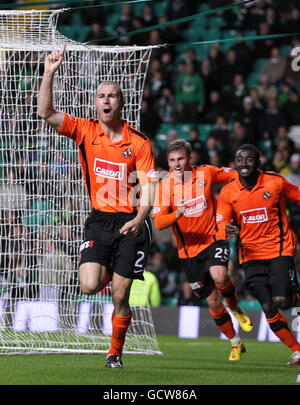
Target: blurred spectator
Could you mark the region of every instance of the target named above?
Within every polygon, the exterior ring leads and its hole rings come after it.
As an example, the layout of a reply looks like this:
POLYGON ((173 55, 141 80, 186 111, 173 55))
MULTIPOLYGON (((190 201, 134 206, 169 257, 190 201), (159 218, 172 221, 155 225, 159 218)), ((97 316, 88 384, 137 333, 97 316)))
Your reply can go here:
MULTIPOLYGON (((275 39, 269 38, 265 39, 261 39, 256 41, 254 41, 254 46, 253 57, 256 59, 265 59, 270 57, 272 48, 275 46, 275 39)), ((266 21, 265 21, 260 24, 258 33, 257 34, 262 36, 265 35, 270 35, 271 31, 270 27, 266 21)))
POLYGON ((163 252, 165 260, 166 263, 168 268, 174 273, 180 274, 182 271, 182 265, 178 255, 177 243, 176 238, 172 231, 170 231, 170 228, 166 228, 166 230, 158 231, 159 232, 165 232, 165 231, 169 232, 169 239, 161 244, 159 248, 163 252))
POLYGON ((248 140, 246 128, 241 122, 235 121, 233 125, 233 129, 231 133, 230 134, 230 144, 231 158, 233 159, 234 156, 236 152, 241 145, 245 143, 249 143, 249 138, 248 140))
POLYGON ((253 100, 249 95, 243 99, 241 112, 240 110, 235 118, 242 123, 245 127, 247 131, 247 136, 251 142, 256 144, 259 138, 258 133, 258 128, 259 118, 261 113, 259 109, 254 106, 253 100))
POLYGON ((220 77, 217 73, 212 70, 210 59, 206 58, 201 62, 200 69, 200 73, 202 77, 205 84, 205 97, 206 101, 209 97, 209 94, 214 90, 218 90, 220 85, 220 77))
POLYGON ((25 187, 24 182, 18 177, 16 168, 11 168, 6 174, 5 178, 3 182, 1 182, 0 189, 0 210, 8 210, 13 212, 22 211, 26 210, 27 202, 28 198, 25 187))
POLYGON ((263 108, 263 103, 260 98, 259 95, 258 89, 256 88, 251 88, 249 92, 250 97, 251 97, 253 103, 253 107, 261 111, 263 108))
POLYGON ((174 66, 172 58, 172 54, 169 52, 164 51, 161 55, 160 62, 160 67, 162 72, 164 85, 169 88, 171 89, 173 87, 174 73, 174 66))
POLYGON ((181 63, 185 65, 188 64, 192 64, 195 72, 198 71, 199 65, 199 61, 196 56, 196 53, 194 48, 188 48, 184 53, 179 56, 178 63, 181 63))
POLYGON ((201 122, 203 123, 210 124, 214 124, 219 116, 222 115, 227 118, 228 118, 229 114, 229 110, 226 104, 222 99, 219 91, 214 90, 209 94, 209 98, 207 103, 206 103, 203 115, 201 117, 201 122))
POLYGON ((228 104, 233 111, 238 112, 242 109, 243 99, 247 96, 248 92, 248 89, 244 79, 242 75, 240 74, 236 74, 233 78, 233 82, 230 84, 225 97, 228 104))
POLYGON ((295 153, 295 144, 288 136, 288 130, 286 126, 280 126, 277 131, 274 141, 274 144, 275 148, 278 147, 281 142, 282 141, 286 141, 288 150, 290 155, 294 153, 295 153))
POLYGON ((143 8, 143 10, 141 16, 142 19, 145 27, 156 25, 158 23, 158 19, 155 13, 152 5, 146 3, 143 8))
POLYGON ((173 20, 185 17, 189 15, 190 9, 188 5, 188 3, 183 0, 168 0, 168 1, 166 9, 165 14, 168 19, 169 20, 173 20))
MULTIPOLYGON (((247 8, 245 7, 236 7, 223 12, 219 13, 223 18, 226 23, 226 29, 237 30, 235 29, 240 29, 245 26, 245 24, 247 13, 247 8)), ((211 7, 214 8, 220 7, 224 6, 224 2, 221 0, 214 0, 214 3, 218 2, 217 3, 217 7, 211 7)), ((237 2, 236 0, 234 1, 237 2)))
POLYGON ((296 89, 291 89, 289 93, 290 96, 288 101, 284 104, 283 108, 283 112, 286 117, 287 125, 289 126, 296 125, 300 125, 300 98, 299 94, 296 89))
POLYGON ((247 14, 245 24, 247 27, 247 29, 258 31, 260 23, 262 23, 266 18, 266 11, 268 4, 266 0, 257 0, 249 5, 247 14))
POLYGON ((238 60, 236 52, 234 49, 230 49, 226 54, 222 63, 221 64, 221 83, 224 87, 224 85, 230 86, 233 82, 234 78, 234 76, 239 74, 243 76, 244 76, 247 70, 247 66, 244 65, 242 60, 238 60))
POLYGON ((192 150, 190 154, 190 163, 192 166, 196 166, 197 167, 201 165, 202 163, 200 159, 200 155, 199 155, 198 151, 194 150, 192 150))
POLYGON ((140 117, 140 127, 141 131, 145 133, 150 139, 155 137, 156 132, 159 126, 159 120, 158 116, 154 114, 150 111, 149 106, 147 100, 142 100, 141 106, 140 117))
POLYGON ((280 126, 286 126, 286 117, 278 107, 276 98, 270 98, 267 105, 266 109, 261 113, 259 121, 259 130, 262 136, 268 134, 270 138, 274 138, 280 126))
POLYGON ((287 164, 288 162, 283 151, 278 149, 274 151, 272 163, 275 169, 275 171, 279 173, 287 164))
POLYGON ((239 61, 243 61, 244 62, 242 63, 250 68, 252 64, 252 60, 253 58, 252 53, 249 47, 246 42, 242 39, 244 36, 242 32, 238 32, 236 35, 236 38, 241 38, 241 40, 239 41, 235 41, 233 46, 230 48, 235 51, 237 60, 239 61))
POLYGON ((224 145, 226 145, 229 139, 229 133, 230 133, 228 125, 226 119, 223 115, 220 114, 217 118, 214 127, 211 131, 210 134, 212 135, 219 141, 224 145))
POLYGON ((177 135, 177 130, 175 129, 171 129, 168 131, 167 138, 168 143, 176 139, 177 139, 178 133, 177 135))
MULTIPOLYGON (((135 44, 139 45, 143 45, 149 41, 149 33, 147 32, 141 32, 139 33, 134 35, 132 39, 132 42, 135 44)), ((132 27, 133 31, 141 30, 146 27, 142 18, 137 16, 134 16, 132 19, 132 27)))
POLYGON ((257 91, 259 99, 263 102, 263 106, 265 106, 270 98, 276 98, 277 96, 277 89, 275 85, 270 82, 267 76, 268 75, 263 75, 259 76, 259 82, 255 89, 257 91))
POLYGON ((208 59, 209 59, 212 71, 216 74, 220 74, 222 68, 222 64, 225 57, 224 53, 221 50, 220 43, 213 43, 209 51, 208 55, 208 59))
POLYGON ((290 93, 291 89, 290 85, 285 82, 282 82, 278 87, 278 93, 277 97, 278 105, 279 108, 283 108, 286 102, 290 100, 290 93))
POLYGON ((192 147, 192 150, 197 152, 199 159, 200 164, 207 164, 208 162, 208 157, 206 149, 203 144, 203 143, 199 138, 199 132, 197 127, 193 127, 189 132, 189 138, 188 140, 192 147))
POLYGON ((150 83, 149 83, 151 90, 151 92, 154 98, 155 102, 157 101, 161 94, 163 87, 164 83, 163 82, 163 76, 161 70, 155 70, 151 76, 150 83))
POLYGON ((155 109, 157 115, 162 123, 167 123, 174 124, 176 121, 176 107, 175 98, 171 91, 171 89, 167 87, 166 87, 162 89, 162 94, 159 98, 156 104, 155 109))
MULTIPOLYGON (((151 30, 149 34, 149 39, 147 44, 150 46, 153 46, 162 45, 163 43, 159 30, 151 30)), ((162 47, 159 47, 152 49, 152 58, 158 58, 159 60, 161 59, 161 55, 165 52, 165 49, 162 47)))
POLYGON ((212 153, 209 158, 209 164, 213 166, 220 167, 221 167, 221 162, 220 155, 216 152, 214 153, 212 153))
POLYGON ((166 265, 163 253, 158 251, 152 255, 150 262, 151 270, 156 277, 158 281, 160 289, 162 299, 172 296, 174 294, 176 286, 175 278, 174 277, 166 265))
POLYGON ((91 1, 89 1, 88 6, 81 9, 80 12, 81 18, 83 23, 87 26, 93 25, 95 23, 101 24, 101 25, 105 24, 106 18, 105 20, 106 15, 107 14, 103 12, 103 8, 101 7, 95 7, 95 6, 99 5, 99 2, 95 0, 91 1))
POLYGON ((295 33, 299 32, 300 20, 300 12, 299 3, 297 7, 293 7, 289 15, 289 17, 285 27, 285 31, 289 33, 291 33, 295 32, 295 33))
MULTIPOLYGON (((209 134, 206 140, 206 146, 208 157, 208 163, 212 165, 212 161, 214 162, 219 161, 217 162, 221 163, 220 158, 221 153, 222 155, 223 146, 221 142, 213 135, 209 134)), ((227 156, 227 160, 223 155, 223 157, 222 161, 227 164, 227 163, 229 156, 227 156)))
POLYGON ((259 72, 260 76, 267 76, 268 80, 271 84, 277 84, 283 79, 287 64, 287 63, 286 59, 282 57, 281 52, 279 47, 273 47, 271 51, 271 54, 269 58, 262 67, 259 72))
POLYGON ((280 170, 280 174, 284 176, 288 181, 300 187, 300 155, 299 153, 295 153, 291 155, 289 162, 289 164, 282 169, 280 170))
POLYGON ((96 22, 93 22, 91 26, 91 30, 86 37, 84 42, 91 42, 91 41, 95 44, 101 45, 101 40, 107 36, 107 34, 100 23, 96 22))
MULTIPOLYGON (((116 25, 115 30, 115 34, 116 36, 120 36, 125 34, 133 30, 132 20, 134 15, 131 5, 127 4, 123 4, 121 14, 119 20, 116 25)), ((121 38, 120 37, 119 42, 122 44, 127 45, 131 43, 131 38, 125 36, 121 38)))
POLYGON ((38 260, 39 277, 40 299, 45 300, 56 300, 60 298, 61 288, 62 286, 66 286, 71 275, 71 273, 75 271, 75 265, 64 252, 61 246, 61 243, 50 239, 48 235, 44 234, 42 236, 42 249, 37 258, 38 260))
POLYGON ((205 99, 204 84, 202 78, 199 74, 195 72, 192 64, 186 64, 183 73, 177 78, 176 85, 176 92, 175 96, 177 108, 178 116, 178 122, 184 122, 197 123, 198 119, 198 114, 202 112, 205 104, 205 99))
MULTIPOLYGON (((177 43, 181 41, 181 37, 180 30, 176 29, 179 27, 177 25, 174 25, 170 26, 164 26, 160 28, 160 34, 162 41, 162 43, 167 44, 177 43)), ((158 24, 165 24, 170 20, 165 16, 160 16, 158 22, 158 24)))
POLYGON ((282 33, 283 31, 283 27, 281 23, 279 14, 276 8, 272 6, 268 6, 266 10, 266 22, 270 28, 270 32, 273 33, 282 33))
MULTIPOLYGON (((273 164, 271 159, 268 158, 268 157, 265 151, 261 150, 260 151, 260 169, 263 171, 275 171, 275 168, 273 164)), ((272 158, 273 154, 272 154, 271 158, 272 158)))

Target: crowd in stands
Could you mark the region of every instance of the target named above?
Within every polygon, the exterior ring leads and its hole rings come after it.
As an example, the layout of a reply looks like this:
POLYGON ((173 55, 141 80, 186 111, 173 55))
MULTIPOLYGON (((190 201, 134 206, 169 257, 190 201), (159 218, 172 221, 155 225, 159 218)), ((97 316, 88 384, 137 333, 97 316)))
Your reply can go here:
MULTIPOLYGON (((206 164, 234 167, 234 155, 239 146, 245 143, 252 143, 258 146, 261 152, 261 169, 279 172, 293 183, 300 185, 300 145, 290 136, 291 128, 300 127, 300 70, 293 70, 291 50, 300 46, 300 34, 286 37, 243 41, 244 36, 295 33, 299 32, 300 22, 300 5, 298 0, 260 0, 206 17, 143 32, 131 36, 126 33, 188 16, 233 3, 233 1, 217 0, 205 1, 162 0, 136 5, 124 4, 118 8, 87 7, 76 13, 82 25, 78 29, 88 28, 82 42, 101 44, 101 40, 111 36, 118 36, 119 40, 112 40, 104 45, 164 45, 153 49, 143 94, 140 118, 140 128, 151 140, 158 169, 167 170, 166 147, 169 140, 185 137, 192 145, 192 165, 206 164), (215 40, 219 38, 233 38, 232 42, 216 42, 193 46, 191 42, 215 40)), ((154 236, 148 268, 157 278, 161 297, 151 305, 204 305, 192 293, 179 262, 174 238, 170 229, 159 231, 153 226, 154 236)), ((231 256, 229 271, 236 285, 239 299, 252 299, 243 281, 243 273, 238 265, 236 240, 231 239, 231 256)), ((290 203, 287 207, 293 228, 300 242, 300 209, 290 203)), ((47 181, 37 184, 39 195, 43 195, 43 187, 55 187, 55 173, 47 173, 47 181)), ((24 244, 24 232, 20 232, 21 223, 11 227, 17 241, 24 244)), ((59 22, 63 25, 70 25, 74 16, 69 11, 59 22)), ((44 170, 49 170, 46 165, 41 164, 34 178, 45 178, 44 170)), ((75 235, 66 235, 65 240, 79 239, 79 229, 75 235)), ((46 242, 43 248, 51 256, 52 246, 46 242)), ((65 269, 68 263, 57 263, 58 268, 65 269)), ((296 266, 300 276, 300 261, 297 255, 296 266)), ((91 1, 89 5, 99 5, 100 1, 91 1)), ((70 213, 77 212, 76 207, 71 207, 70 213)), ((62 225, 58 232, 66 232, 62 225)), ((27 250, 31 250, 29 237, 27 250)), ((46 189, 47 194, 57 194, 46 189)), ((65 170, 63 165, 56 170, 65 170)), ((55 160, 63 162, 65 158, 55 160)), ((4 254, 2 262, 7 259, 4 254)))

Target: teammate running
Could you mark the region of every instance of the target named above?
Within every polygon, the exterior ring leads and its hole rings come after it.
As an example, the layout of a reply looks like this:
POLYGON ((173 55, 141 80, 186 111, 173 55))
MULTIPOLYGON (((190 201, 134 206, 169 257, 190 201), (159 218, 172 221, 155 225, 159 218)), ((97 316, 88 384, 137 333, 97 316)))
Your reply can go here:
POLYGON ((112 338, 106 361, 106 367, 113 368, 123 367, 121 356, 127 330, 131 322, 131 310, 129 304, 130 287, 134 278, 143 279, 143 273, 151 240, 151 225, 148 215, 151 209, 155 189, 156 173, 154 167, 154 159, 149 140, 144 134, 133 128, 120 116, 124 102, 121 88, 115 82, 102 82, 97 89, 95 102, 98 119, 77 118, 54 109, 52 99, 53 78, 62 62, 65 50, 65 45, 61 51, 56 51, 46 57, 44 74, 39 93, 38 114, 59 133, 73 139, 79 147, 81 163, 86 186, 91 202, 92 210, 85 224, 84 241, 80 247, 79 270, 82 292, 88 294, 96 294, 112 280, 112 299, 114 307, 112 319, 112 338), (140 186, 140 197, 137 205, 134 201, 136 196, 136 180, 140 186))
POLYGON ((225 239, 232 236, 238 232, 240 241, 239 258, 245 272, 246 281, 252 294, 260 303, 270 327, 282 342, 292 350, 292 358, 287 365, 300 365, 300 345, 296 340, 279 308, 284 309, 300 306, 299 288, 294 263, 294 256, 296 252, 296 239, 289 223, 285 207, 285 199, 289 200, 300 205, 300 195, 299 188, 285 180, 282 176, 274 172, 262 172, 259 168, 259 150, 251 144, 245 144, 240 147, 236 153, 235 161, 238 175, 223 187, 219 196, 217 209, 218 237, 225 239))
POLYGON ((223 294, 227 304, 237 318, 242 328, 246 331, 251 331, 253 326, 249 318, 238 305, 233 283, 227 272, 227 268, 229 253, 228 241, 216 240, 216 223, 215 219, 216 209, 216 200, 212 190, 213 185, 228 182, 233 176, 233 171, 229 169, 219 168, 209 165, 196 168, 191 166, 190 161, 191 145, 184 140, 175 140, 169 144, 167 152, 168 162, 170 169, 168 174, 157 186, 155 202, 152 210, 156 228, 161 230, 171 226, 176 238, 179 258, 182 259, 187 278, 195 294, 207 301, 211 313, 219 329, 232 341, 232 350, 229 360, 240 360, 240 355, 245 349, 244 344, 236 334, 229 314, 222 303, 219 291, 223 294))

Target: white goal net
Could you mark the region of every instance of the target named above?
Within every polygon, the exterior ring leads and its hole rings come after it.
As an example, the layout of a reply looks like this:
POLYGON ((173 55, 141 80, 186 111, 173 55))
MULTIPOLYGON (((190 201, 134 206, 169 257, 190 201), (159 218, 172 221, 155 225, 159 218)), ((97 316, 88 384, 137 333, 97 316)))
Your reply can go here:
MULTIPOLYGON (((55 77, 54 90, 54 104, 57 109, 81 117, 95 117, 94 104, 95 89, 102 80, 113 80, 119 83, 124 92, 125 100, 123 115, 131 125, 139 128, 139 113, 145 77, 151 53, 151 47, 86 46, 66 38, 57 31, 56 26, 59 15, 64 10, 48 11, 0 11, 0 109, 1 113, 0 130, 0 221, 1 244, 0 269, 0 354, 64 352, 105 353, 110 346, 112 305, 109 287, 103 292, 91 297, 81 293, 78 277, 78 250, 82 237, 83 226, 90 207, 82 176, 77 145, 66 137, 59 136, 37 116, 37 97, 42 76, 45 56, 67 43, 64 61, 55 77)), ((132 322, 127 334, 123 353, 136 353, 153 354, 160 353, 157 342, 149 306, 136 305, 132 307, 133 313, 132 322)), ((133 302, 140 302, 137 295, 133 302)))

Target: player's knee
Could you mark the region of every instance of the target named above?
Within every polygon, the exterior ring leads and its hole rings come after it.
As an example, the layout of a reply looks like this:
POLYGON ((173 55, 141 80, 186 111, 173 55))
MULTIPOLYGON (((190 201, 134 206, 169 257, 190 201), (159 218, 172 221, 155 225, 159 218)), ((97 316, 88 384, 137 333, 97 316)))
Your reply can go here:
POLYGON ((88 282, 84 281, 85 282, 81 282, 81 289, 83 293, 89 295, 93 295, 97 294, 100 290, 99 286, 97 286, 88 282))
POLYGON ((264 313, 267 318, 272 318, 276 315, 278 311, 276 306, 275 306, 273 302, 267 302, 265 303, 261 303, 262 308, 264 313))
POLYGON ((284 309, 289 309, 290 307, 290 300, 286 297, 272 297, 272 300, 274 304, 277 308, 284 309))
POLYGON ((227 273, 226 269, 221 269, 217 271, 215 271, 211 274, 213 279, 218 286, 220 287, 224 287, 228 284, 229 280, 229 277, 227 273))

